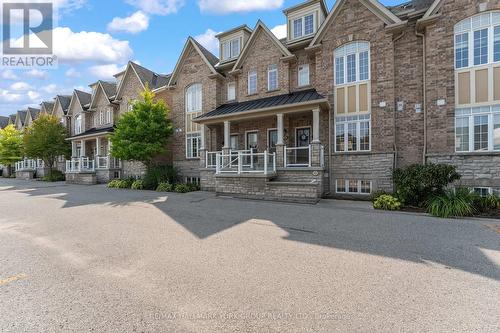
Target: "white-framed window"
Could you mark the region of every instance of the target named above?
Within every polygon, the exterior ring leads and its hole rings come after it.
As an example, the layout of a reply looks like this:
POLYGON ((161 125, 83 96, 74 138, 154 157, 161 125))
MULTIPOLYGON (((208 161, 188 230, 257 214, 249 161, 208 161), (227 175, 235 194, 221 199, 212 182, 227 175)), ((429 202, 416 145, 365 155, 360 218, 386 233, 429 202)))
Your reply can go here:
POLYGON ((316 25, 314 14, 311 13, 301 17, 292 20, 292 33, 293 39, 296 39, 312 35, 315 31, 316 25))
POLYGON ((298 85, 299 87, 308 86, 310 83, 309 64, 303 64, 298 66, 298 85))
POLYGON ((104 124, 104 113, 101 109, 99 112, 99 124, 102 125, 104 124))
POLYGON ((256 94, 257 92, 257 71, 255 70, 250 70, 248 74, 248 93, 249 95, 256 94))
POLYGON ((198 133, 188 133, 186 136, 186 157, 189 158, 198 158, 199 156, 199 150, 201 143, 201 133, 197 132, 198 133))
POLYGON ((371 117, 368 113, 364 115, 352 116, 344 116, 336 117, 335 135, 336 139, 336 146, 335 148, 336 152, 344 152, 367 151, 371 151, 371 117))
POLYGON ((360 41, 356 41, 345 45, 339 48, 334 51, 334 59, 335 57, 334 66, 335 84, 339 85, 356 83, 366 81, 370 79, 370 45, 368 42, 360 41))
POLYGON ((494 195, 500 198, 500 187, 474 187, 470 189, 472 191, 479 195, 483 197, 485 197, 489 195, 494 195))
POLYGON ((107 124, 111 124, 112 122, 113 114, 113 110, 110 108, 109 107, 106 111, 106 122, 107 124))
POLYGON ((135 104, 136 100, 129 100, 128 104, 127 109, 129 112, 133 110, 134 102, 135 104))
POLYGON ((354 194, 369 195, 372 193, 372 181, 368 180, 344 179, 336 179, 336 193, 354 194))
POLYGON ((185 94, 186 114, 186 158, 199 158, 199 149, 201 145, 201 135, 200 126, 192 120, 202 113, 202 102, 203 98, 202 85, 203 84, 197 83, 188 87, 185 94))
POLYGON ((82 117, 83 116, 79 115, 75 117, 75 134, 79 134, 82 133, 82 117))
POLYGON ((275 64, 273 64, 268 67, 268 91, 278 90, 278 66, 275 64))
POLYGON ((222 60, 227 60, 235 58, 239 56, 241 50, 240 39, 241 38, 236 38, 229 41, 223 42, 222 45, 222 60))
POLYGON ((227 84, 227 99, 228 101, 232 101, 236 100, 236 84, 235 82, 231 82, 227 84))
POLYGON ((456 152, 500 151, 500 104, 498 105, 467 108, 460 108, 455 110, 455 148, 456 152))
POLYGON ((189 86, 186 91, 186 111, 187 113, 194 112, 198 112, 202 110, 202 84, 192 84, 194 85, 189 86))
POLYGON ((496 11, 476 15, 466 19, 456 24, 454 28, 455 36, 454 40, 455 44, 455 68, 458 69, 489 64, 500 61, 500 12, 496 11))

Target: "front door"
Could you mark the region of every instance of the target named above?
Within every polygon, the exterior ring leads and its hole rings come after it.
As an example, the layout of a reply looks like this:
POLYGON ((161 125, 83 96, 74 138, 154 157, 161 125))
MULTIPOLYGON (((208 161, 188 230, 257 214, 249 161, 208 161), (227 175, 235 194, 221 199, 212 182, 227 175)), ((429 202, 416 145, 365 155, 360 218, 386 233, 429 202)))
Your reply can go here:
POLYGON ((230 148, 235 151, 239 150, 238 135, 231 135, 230 138, 230 148))
POLYGON ((246 136, 246 149, 252 151, 252 152, 256 152, 257 151, 258 143, 258 132, 247 132, 246 136))
POLYGON ((303 149, 299 149, 295 150, 295 154, 294 159, 295 164, 304 165, 309 165, 309 150, 305 148, 305 147, 309 147, 310 143, 310 131, 311 131, 309 127, 305 127, 303 128, 296 128, 296 147, 299 148, 304 147, 303 149))
POLYGON ((278 134, 277 130, 273 129, 272 130, 268 130, 268 148, 270 153, 272 153, 276 152, 276 146, 278 139, 278 134))

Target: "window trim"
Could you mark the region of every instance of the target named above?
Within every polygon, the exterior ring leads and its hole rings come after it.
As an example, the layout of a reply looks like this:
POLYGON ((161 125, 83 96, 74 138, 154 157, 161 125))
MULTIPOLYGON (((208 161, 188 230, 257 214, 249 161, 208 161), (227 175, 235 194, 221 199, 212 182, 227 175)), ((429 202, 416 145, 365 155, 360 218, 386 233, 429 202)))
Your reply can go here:
POLYGON ((334 149, 335 153, 343 154, 368 153, 372 151, 372 121, 371 114, 364 113, 360 116, 369 116, 369 119, 359 119, 359 115, 358 116, 354 115, 338 115, 335 117, 334 130, 334 149), (348 150, 348 123, 356 123, 356 127, 357 135, 356 134, 357 150, 348 150), (360 137, 361 129, 361 122, 368 122, 369 124, 368 131, 369 129, 369 150, 361 150, 361 135, 360 137), (342 124, 344 125, 344 150, 337 150, 337 125, 342 124), (339 121, 338 118, 352 118, 354 117, 358 117, 358 120, 349 120, 339 121))
POLYGON ((297 70, 297 86, 300 87, 306 87, 311 85, 310 82, 310 64, 308 63, 306 64, 304 64, 298 65, 297 70), (301 84, 301 66, 303 71, 306 67, 307 69, 307 83, 303 84, 301 84))
POLYGON ((468 69, 495 64, 500 62, 500 58, 496 62, 494 59, 494 48, 495 42, 494 38, 495 34, 494 32, 495 28, 500 26, 500 11, 496 10, 484 13, 481 13, 468 17, 454 25, 453 43, 454 61, 454 67, 456 71, 461 70, 468 69), (487 63, 475 65, 474 62, 474 34, 478 31, 487 29, 487 63), (457 36, 461 35, 466 33, 468 34, 467 47, 468 55, 467 66, 457 67, 457 45, 456 40, 457 36), (484 25, 480 23, 478 27, 472 27, 473 18, 479 18, 489 16, 489 23, 484 25), (467 23, 468 27, 464 27, 467 23))
POLYGON ((335 179, 335 193, 338 194, 357 195, 366 196, 370 196, 373 192, 373 180, 345 178, 347 179, 335 179), (369 182, 370 188, 370 192, 368 193, 363 193, 361 184, 364 180, 364 182, 369 182), (357 183, 357 192, 350 192, 349 189, 349 181, 356 181, 357 183), (344 182, 344 191, 340 191, 338 190, 339 182, 344 182))
MULTIPOLYGON (((186 133, 185 138, 185 144, 186 144, 185 148, 186 154, 185 152, 186 158, 187 159, 199 159, 200 157, 199 151, 200 151, 201 136, 201 132, 189 132, 191 133, 186 133), (192 156, 189 155, 188 145, 188 141, 192 140, 196 140, 196 139, 199 141, 197 146, 196 155, 195 157, 193 154, 193 149, 191 149, 191 154, 192 156), (194 137, 189 137, 189 136, 193 136, 194 137)), ((191 143, 191 148, 193 147, 191 143)))
POLYGON ((279 90, 279 68, 277 64, 273 64, 268 66, 267 75, 268 82, 267 87, 268 92, 279 90), (271 88, 271 73, 276 73, 276 87, 271 88), (270 68, 273 67, 272 69, 270 68))
MULTIPOLYGON (((203 85, 200 83, 193 83, 186 87, 185 94, 184 93, 185 111, 187 115, 189 113, 202 112, 203 108, 203 85), (188 110, 188 104, 189 106, 188 99, 188 93, 189 95, 191 89, 195 89, 194 88, 199 88, 200 98, 199 105, 199 109, 188 110)), ((197 102, 196 99, 196 95, 194 95, 195 97, 194 101, 197 102)), ((194 93, 199 93, 197 92, 199 91, 195 90, 194 93)))
POLYGON ((454 125, 454 130, 455 152, 462 154, 493 153, 499 153, 500 149, 495 150, 494 143, 494 124, 495 116, 500 116, 500 104, 491 105, 477 107, 455 108, 454 125), (485 150, 475 150, 475 140, 474 131, 475 123, 474 121, 476 116, 488 116, 488 148, 485 150), (465 118, 468 119, 468 146, 469 150, 459 150, 457 146, 457 119, 465 118), (488 107, 489 111, 487 112, 472 112, 473 109, 478 109, 480 110, 488 107), (471 110, 468 114, 461 110, 471 110), (498 110, 492 109, 497 105, 498 110))
POLYGON ((259 130, 247 130, 249 131, 245 131, 245 150, 249 150, 248 145, 248 134, 255 133, 257 134, 257 148, 258 150, 259 140, 259 130))
POLYGON ((270 145, 270 133, 274 131, 277 133, 278 129, 276 128, 268 128, 267 131, 267 150, 269 151, 273 148, 270 145))
POLYGON ((227 91, 227 97, 226 95, 227 101, 235 101, 237 100, 236 95, 236 82, 228 82, 226 87, 227 91), (232 86, 234 90, 234 97, 232 98, 230 98, 230 93, 229 95, 230 90, 230 86, 232 86))
POLYGON ((289 23, 291 32, 290 40, 298 40, 309 37, 314 36, 317 30, 317 20, 316 16, 314 12, 310 12, 303 15, 295 17, 289 19, 289 23), (306 34, 306 29, 305 24, 306 22, 304 18, 312 16, 313 22, 313 30, 310 34, 306 34), (295 31, 296 33, 295 26, 295 22, 300 20, 301 24, 301 28, 300 35, 296 37, 295 31))
POLYGON ((333 81, 335 87, 350 86, 367 82, 371 82, 371 43, 367 41, 362 40, 358 40, 344 44, 333 51, 333 81), (360 75, 361 77, 360 55, 365 52, 367 52, 368 58, 368 78, 361 80, 360 75), (348 65, 347 56, 355 55, 355 63, 356 77, 354 81, 348 82, 348 65), (343 68, 343 79, 342 83, 337 83, 337 59, 343 59, 342 70, 343 68), (348 47, 356 43, 356 51, 347 53, 348 47), (366 45, 368 48, 360 50, 361 45, 366 45), (341 56, 337 55, 342 52, 341 56))
POLYGON ((257 70, 250 70, 248 73, 247 87, 247 91, 248 95, 254 95, 258 93, 258 75, 257 70), (251 78, 254 77, 255 77, 255 91, 252 91, 250 90, 251 86, 251 78))
POLYGON ((221 61, 224 61, 222 62, 233 60, 237 58, 241 53, 242 47, 241 43, 242 45, 241 37, 238 36, 238 37, 225 41, 221 44, 221 61), (238 52, 234 53, 233 52, 233 43, 234 43, 237 42, 238 44, 238 52), (225 58, 224 49, 227 45, 228 49, 228 53, 230 53, 225 58))

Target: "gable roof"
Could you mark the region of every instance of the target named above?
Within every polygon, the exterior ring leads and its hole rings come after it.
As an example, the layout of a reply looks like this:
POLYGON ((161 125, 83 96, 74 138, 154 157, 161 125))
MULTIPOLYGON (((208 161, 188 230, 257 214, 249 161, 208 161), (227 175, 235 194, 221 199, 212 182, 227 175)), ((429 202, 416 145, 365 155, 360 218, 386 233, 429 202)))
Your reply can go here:
POLYGON ((71 101, 71 97, 73 96, 67 95, 58 95, 57 94, 56 99, 59 103, 63 111, 63 114, 66 115, 71 101))
MULTIPOLYGON (((364 5, 387 25, 397 24, 402 22, 398 17, 387 8, 378 1, 376 0, 357 0, 364 5)), ((338 14, 340 10, 347 0, 337 0, 332 10, 328 15, 324 22, 320 27, 312 41, 311 40, 310 46, 316 45, 320 43, 323 37, 327 27, 331 24, 338 14)))
POLYGON ((124 73, 122 78, 117 88, 116 99, 120 99, 122 89, 125 83, 125 81, 128 72, 132 71, 136 76, 140 82, 144 90, 148 86, 152 90, 154 90, 164 86, 167 86, 170 79, 170 75, 165 75, 156 73, 144 67, 133 62, 129 61, 125 70, 125 71, 118 73, 117 75, 124 73))
POLYGON ((440 9, 443 2, 443 0, 435 0, 430 6, 426 12, 423 17, 423 19, 426 19, 437 13, 438 10, 440 9))
POLYGON ((27 112, 31 117, 32 120, 36 120, 39 116, 40 112, 40 109, 39 109, 28 107, 28 112, 27 112))
POLYGON ((10 117, 0 116, 0 129, 2 129, 6 127, 7 125, 8 127, 9 122, 9 118, 10 117))
POLYGON ((51 114, 53 110, 55 103, 53 102, 49 102, 45 101, 40 104, 41 105, 41 109, 43 112, 43 110, 47 113, 51 114))
POLYGON ((27 110, 20 110, 17 112, 16 119, 16 126, 18 121, 19 121, 22 126, 24 126, 26 118, 27 110))
POLYGON ((9 118, 9 124, 13 124, 15 125, 17 114, 12 114, 8 116, 9 118))
POLYGON ((262 32, 266 34, 282 53, 286 57, 293 56, 292 54, 283 44, 267 27, 260 19, 256 25, 251 35, 246 43, 235 64, 233 67, 232 72, 240 68, 242 61, 247 57, 248 50, 252 48, 252 44, 256 38, 259 31, 264 31, 262 32))
POLYGON ((189 46, 193 47, 201 57, 206 64, 209 68, 212 74, 218 74, 214 66, 219 62, 218 58, 207 50, 202 46, 192 37, 188 37, 180 56, 172 73, 168 85, 170 86, 177 82, 176 80, 185 58, 188 54, 189 46))
POLYGON ((111 103, 112 98, 116 96, 117 94, 117 87, 116 83, 113 83, 99 80, 96 83, 97 86, 91 96, 91 100, 90 103, 83 104, 82 107, 88 105, 88 108, 92 108, 96 99, 97 93, 99 89, 101 89, 106 97, 109 103, 111 103))
POLYGON ((91 102, 91 94, 83 91, 77 90, 75 88, 74 93, 78 98, 83 109, 84 107, 91 102))

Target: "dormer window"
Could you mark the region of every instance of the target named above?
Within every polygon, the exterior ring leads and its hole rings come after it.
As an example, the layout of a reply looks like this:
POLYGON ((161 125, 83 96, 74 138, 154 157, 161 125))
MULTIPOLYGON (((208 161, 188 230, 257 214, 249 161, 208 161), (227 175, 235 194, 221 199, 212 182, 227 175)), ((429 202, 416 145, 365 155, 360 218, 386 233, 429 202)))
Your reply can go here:
POLYGON ((314 34, 315 30, 314 14, 312 13, 298 18, 293 19, 292 29, 292 33, 293 39, 297 39, 308 36, 314 34))
POLYGON ((222 43, 222 61, 227 60, 235 58, 239 56, 241 47, 240 46, 240 38, 236 38, 222 43))

